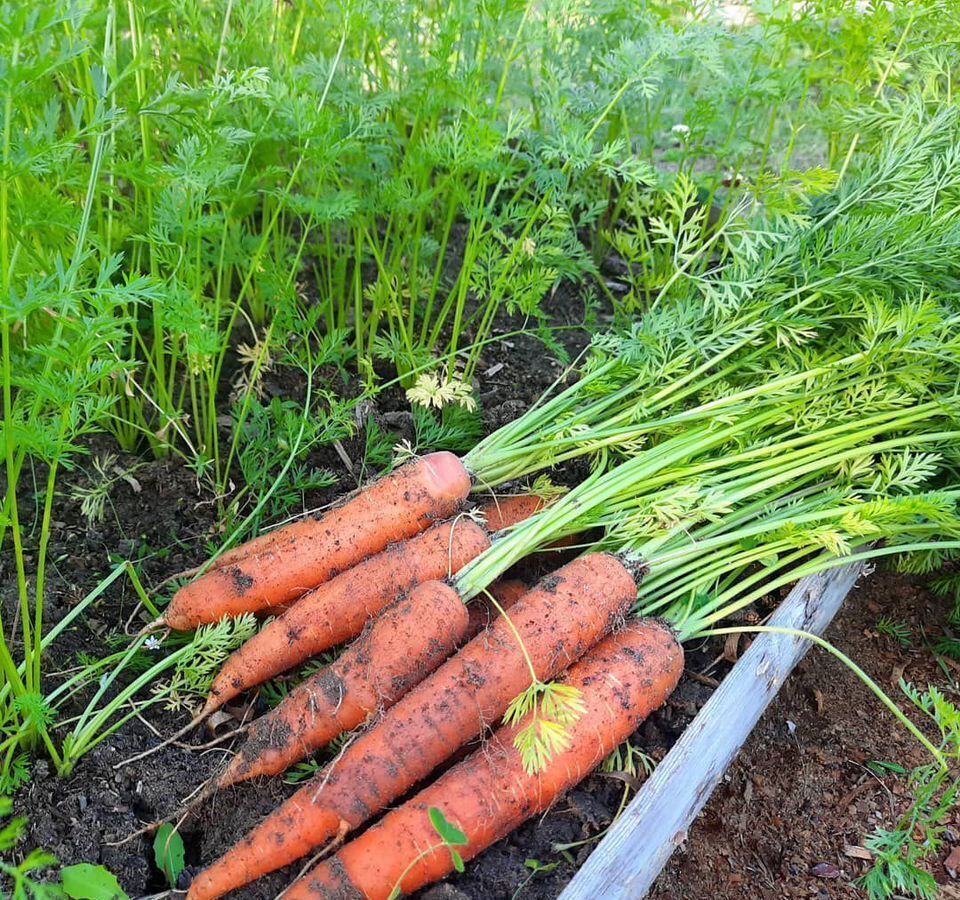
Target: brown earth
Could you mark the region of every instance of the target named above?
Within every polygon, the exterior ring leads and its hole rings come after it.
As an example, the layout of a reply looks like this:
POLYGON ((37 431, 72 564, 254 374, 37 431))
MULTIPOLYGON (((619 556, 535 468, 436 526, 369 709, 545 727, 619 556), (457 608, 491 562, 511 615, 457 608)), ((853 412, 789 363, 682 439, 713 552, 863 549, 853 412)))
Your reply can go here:
MULTIPOLYGON (((890 828, 908 806, 904 777, 892 774, 880 778, 867 764, 878 760, 908 768, 928 762, 921 747, 880 705, 853 674, 824 650, 814 649, 805 657, 779 694, 691 830, 682 850, 673 856, 650 896, 661 900, 700 900, 704 898, 859 898, 867 895, 853 883, 871 867, 862 850, 865 838, 877 828, 890 828)), ((947 605, 927 588, 924 579, 885 572, 869 576, 851 595, 826 635, 904 706, 908 703, 896 687, 900 676, 918 686, 937 684, 954 703, 957 699, 956 664, 942 658, 940 665, 925 640, 938 640, 947 605), (910 649, 874 629, 883 615, 909 624, 912 637, 910 649)), ((943 864, 952 847, 960 844, 960 815, 955 813, 947 834, 947 849, 932 860, 929 868, 941 885, 941 897, 960 896, 943 864)))

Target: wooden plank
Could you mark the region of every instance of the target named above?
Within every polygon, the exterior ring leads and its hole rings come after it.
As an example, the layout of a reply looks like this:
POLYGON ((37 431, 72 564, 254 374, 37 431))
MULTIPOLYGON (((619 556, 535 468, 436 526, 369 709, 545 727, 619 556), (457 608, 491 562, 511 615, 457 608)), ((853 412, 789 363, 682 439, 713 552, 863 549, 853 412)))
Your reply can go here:
MULTIPOLYGON (((810 642, 790 636, 765 633, 759 634, 717 689, 561 895, 560 900, 599 900, 603 898, 639 898, 645 895, 675 849, 686 839, 687 831, 790 672, 808 649, 810 642)), ((823 634, 863 569, 864 563, 853 564, 804 579, 796 585, 771 618, 769 624, 823 634)))

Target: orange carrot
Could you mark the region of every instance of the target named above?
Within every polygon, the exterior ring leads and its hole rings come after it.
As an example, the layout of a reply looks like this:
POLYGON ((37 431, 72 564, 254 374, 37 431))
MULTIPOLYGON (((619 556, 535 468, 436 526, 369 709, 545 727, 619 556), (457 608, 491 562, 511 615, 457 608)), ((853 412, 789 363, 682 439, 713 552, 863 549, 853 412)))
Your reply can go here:
MULTIPOLYGON (((258 554, 284 541, 288 529, 297 523, 291 523, 291 525, 279 527, 256 537, 226 551, 216 558, 210 565, 210 570, 220 568, 258 554)), ((504 519, 508 523, 503 525, 491 524, 488 518, 488 530, 495 531, 528 517, 544 506, 543 501, 538 497, 523 495, 508 495, 489 502, 490 507, 499 503, 504 509, 504 519)), ((486 513, 487 503, 480 508, 486 513)))
POLYGON ((225 551, 210 563, 207 571, 211 571, 249 559, 275 547, 285 541, 289 535, 288 530, 300 524, 301 520, 296 520, 285 525, 280 526, 225 551))
POLYGON ((495 497, 480 506, 479 510, 484 517, 488 531, 493 532, 501 531, 529 518, 547 506, 548 502, 539 496, 531 494, 519 494, 495 497))
POLYGON ((270 535, 261 552, 213 570, 182 588, 174 597, 164 616, 165 625, 178 630, 187 630, 219 619, 286 603, 391 544, 421 532, 434 521, 451 517, 470 492, 471 478, 457 457, 449 452, 434 453, 406 465, 320 517, 295 522, 270 535))
POLYGON ((467 606, 469 621, 464 640, 471 640, 483 630, 489 626, 502 610, 510 609, 525 594, 530 590, 529 585, 519 579, 511 579, 497 582, 488 589, 493 600, 483 594, 471 601, 467 606))
POLYGON ((401 597, 369 622, 363 634, 335 662, 297 686, 276 708, 253 723, 243 746, 217 781, 217 790, 254 777, 278 775, 325 745, 342 732, 354 729, 378 710, 385 710, 448 658, 458 644, 474 637, 499 614, 499 609, 508 609, 530 588, 521 581, 504 581, 490 587, 495 603, 484 596, 465 608, 458 595, 447 588, 401 597))
POLYGON ((330 648, 358 636, 366 622, 402 593, 421 582, 444 578, 454 573, 489 547, 491 542, 483 528, 468 518, 459 518, 451 522, 440 523, 407 541, 395 544, 331 579, 293 604, 281 617, 266 626, 229 657, 215 679, 203 709, 197 718, 201 719, 241 693, 330 648))
MULTIPOLYGON (((479 506, 479 511, 483 514, 488 531, 498 531, 511 526, 529 517, 543 509, 547 502, 537 495, 520 494, 499 496, 479 506)), ((284 541, 287 530, 296 522, 261 535, 223 553, 210 563, 208 571, 218 569, 258 555, 284 541)))
POLYGON ((217 782, 220 788, 257 776, 279 774, 324 745, 341 733, 359 726, 375 710, 388 708, 448 658, 467 633, 470 616, 458 594, 442 582, 433 581, 423 589, 393 603, 368 625, 363 634, 335 661, 297 687, 274 710, 253 723, 242 748, 217 782))
MULTIPOLYGON (((484 517, 488 531, 499 532, 531 517, 549 505, 553 501, 533 494, 519 494, 495 497, 480 506, 479 510, 484 517)), ((543 550, 531 555, 530 559, 535 562, 543 562, 548 570, 557 566, 556 552, 572 547, 579 543, 584 543, 584 535, 573 534, 564 536, 548 544, 543 550)))
MULTIPOLYGON (((195 879, 188 894, 189 900, 218 897, 302 857, 333 838, 344 836, 412 787, 491 722, 502 716, 511 700, 531 685, 531 666, 538 679, 548 680, 583 654, 618 620, 637 595, 633 576, 615 556, 599 552, 579 558, 543 580, 511 608, 509 618, 499 619, 385 713, 378 725, 358 737, 328 766, 247 836, 195 879)), ((413 593, 436 589, 431 585, 419 585, 413 593)))
POLYGON ((526 772, 514 743, 518 731, 530 725, 530 720, 502 729, 482 748, 340 850, 335 857, 321 863, 284 893, 285 900, 310 900, 353 897, 386 900, 396 887, 408 894, 451 873, 453 859, 431 823, 429 809, 436 808, 467 836, 468 844, 457 848, 463 859, 471 859, 531 817, 546 811, 557 798, 585 777, 674 691, 683 669, 683 650, 668 627, 654 620, 643 620, 604 640, 570 670, 565 682, 579 689, 587 711, 567 730, 569 745, 534 776, 526 772))

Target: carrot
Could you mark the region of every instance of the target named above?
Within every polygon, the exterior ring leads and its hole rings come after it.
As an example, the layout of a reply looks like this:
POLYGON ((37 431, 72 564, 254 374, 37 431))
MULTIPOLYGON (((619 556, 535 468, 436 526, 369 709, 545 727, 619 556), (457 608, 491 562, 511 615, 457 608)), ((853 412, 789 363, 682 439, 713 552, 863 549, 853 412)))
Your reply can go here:
POLYGON ((293 529, 306 520, 296 520, 287 524, 273 529, 223 552, 209 564, 207 571, 213 571, 229 565, 236 564, 258 555, 285 542, 290 535, 289 529, 293 529))
POLYGON ((214 680, 206 702, 197 719, 201 719, 241 693, 325 650, 351 639, 360 633, 365 623, 403 592, 421 582, 443 578, 455 572, 491 545, 484 529, 469 519, 461 518, 450 522, 440 523, 407 541, 395 544, 361 562, 305 595, 276 620, 268 624, 229 657, 214 680))
MULTIPOLYGON (((542 581, 514 605, 508 617, 497 620, 384 714, 378 725, 358 737, 335 760, 248 835, 195 879, 187 897, 193 900, 218 897, 299 858, 333 838, 344 836, 413 786, 491 722, 502 716, 511 700, 531 685, 531 666, 538 679, 548 680, 580 656, 611 627, 637 595, 633 576, 615 556, 599 553, 580 557, 542 581)), ((435 589, 426 583, 412 593, 435 589)))
POLYGON ((179 590, 171 602, 162 621, 171 628, 184 631, 225 617, 285 604, 392 543, 420 533, 433 521, 451 517, 470 492, 471 479, 456 455, 438 452, 409 463, 318 518, 307 518, 273 533, 257 553, 211 571, 179 590))
POLYGON ((326 744, 340 733, 357 727, 376 709, 389 707, 449 657, 468 631, 469 615, 458 594, 442 582, 429 582, 423 590, 395 601, 368 625, 363 634, 333 662, 292 691, 275 709, 252 724, 245 743, 218 781, 219 788, 253 777, 278 774, 326 744))
POLYGON ((487 530, 491 532, 499 532, 533 516, 547 506, 548 502, 539 496, 531 494, 517 494, 496 497, 480 506, 479 510, 485 519, 487 530))
MULTIPOLYGON (((537 495, 520 494, 496 497, 479 507, 485 518, 488 531, 499 531, 527 518, 544 508, 547 502, 537 495)), ((284 541, 287 530, 294 525, 288 525, 263 534, 223 553, 209 564, 209 571, 240 562, 263 552, 284 541)))
POLYGON ((670 629, 656 620, 641 620, 602 642, 570 669, 565 682, 579 689, 587 711, 566 731, 570 744, 534 776, 526 772, 514 743, 518 731, 531 725, 529 720, 502 729, 482 748, 340 850, 335 857, 321 863, 284 893, 285 900, 348 897, 386 900, 396 886, 408 894, 451 873, 453 860, 431 823, 430 808, 436 808, 467 836, 467 844, 457 848, 463 859, 471 859, 531 817, 547 810, 557 797, 584 778, 674 691, 683 669, 683 650, 670 629))
POLYGON ((482 595, 471 601, 467 607, 469 621, 464 640, 471 640, 483 630, 489 626, 502 610, 510 609, 525 594, 531 589, 523 580, 511 579, 498 582, 491 586, 489 590, 492 599, 482 595))
MULTIPOLYGON (((479 510, 483 514, 488 531, 499 531, 526 519, 543 509, 548 504, 541 496, 531 494, 499 495, 479 506, 479 510)), ((226 551, 213 561, 211 568, 220 568, 224 566, 258 554, 272 547, 283 540, 287 529, 293 526, 286 526, 259 536, 236 547, 226 551)))
POLYGON ((358 726, 378 710, 385 710, 448 658, 458 644, 475 636, 498 614, 497 607, 508 609, 530 588, 521 581, 505 581, 490 588, 497 606, 483 597, 465 607, 457 594, 442 584, 443 590, 428 590, 398 599, 368 624, 363 634, 336 661, 301 684, 273 710, 252 724, 245 743, 215 785, 220 789, 250 778, 280 774, 341 734, 358 726))

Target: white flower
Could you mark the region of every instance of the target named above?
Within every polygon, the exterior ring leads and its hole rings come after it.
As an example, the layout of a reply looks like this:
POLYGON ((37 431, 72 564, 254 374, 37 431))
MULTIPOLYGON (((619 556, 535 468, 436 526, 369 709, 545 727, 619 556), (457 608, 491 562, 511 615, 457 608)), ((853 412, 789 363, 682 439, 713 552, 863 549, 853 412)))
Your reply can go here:
POLYGON ((151 636, 146 639, 144 643, 144 647, 149 650, 159 650, 161 647, 161 643, 158 637, 154 636, 151 636))
POLYGON ((678 123, 671 128, 672 133, 682 140, 685 140, 690 134, 690 128, 686 124, 678 123))

